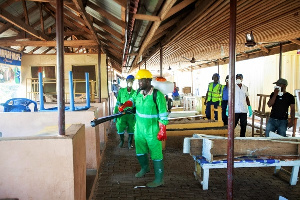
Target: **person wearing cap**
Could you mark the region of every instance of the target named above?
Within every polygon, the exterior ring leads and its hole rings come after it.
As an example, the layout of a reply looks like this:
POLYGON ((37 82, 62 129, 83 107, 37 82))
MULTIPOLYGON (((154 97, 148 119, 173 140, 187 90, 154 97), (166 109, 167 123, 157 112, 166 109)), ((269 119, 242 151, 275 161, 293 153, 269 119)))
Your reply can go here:
MULTIPOLYGON (((204 104, 206 107, 205 113, 207 118, 210 119, 211 119, 211 115, 210 111, 211 109, 211 105, 214 105, 214 108, 216 108, 221 105, 221 93, 222 93, 221 89, 222 87, 220 83, 219 82, 220 77, 218 73, 214 73, 212 77, 213 82, 209 83, 204 104)), ((215 114, 215 120, 218 120, 217 113, 216 111, 215 114)))
MULTIPOLYGON (((118 135, 120 136, 120 140, 119 147, 123 147, 124 141, 124 134, 126 129, 127 129, 128 137, 128 147, 129 149, 133 148, 132 143, 134 133, 135 119, 135 115, 133 114, 127 114, 119 118, 113 120, 116 121, 116 126, 118 135)), ((114 110, 114 114, 119 113, 118 109, 120 105, 121 105, 127 101, 132 97, 135 92, 135 90, 131 87, 133 86, 134 76, 132 75, 128 75, 126 79, 127 87, 125 88, 121 88, 118 92, 117 101, 114 110)))
POLYGON ((274 132, 277 131, 277 134, 286 137, 286 132, 287 128, 291 128, 294 124, 295 114, 295 100, 293 95, 285 91, 288 84, 288 80, 281 78, 272 84, 277 84, 274 88, 274 92, 271 93, 270 98, 267 104, 270 107, 272 107, 270 117, 267 123, 266 127, 266 131, 265 133, 266 137, 270 137, 269 136, 270 131, 274 132), (290 115, 291 119, 292 120, 288 121, 288 110, 290 106, 290 115))
POLYGON ((237 74, 236 76, 235 95, 235 128, 237 125, 239 120, 241 129, 240 132, 240 137, 245 137, 246 130, 247 124, 247 114, 249 111, 249 117, 253 116, 252 115, 252 109, 250 103, 248 89, 248 87, 243 84, 242 83, 243 79, 243 75, 241 74, 237 74))
POLYGON ((112 88, 112 92, 113 92, 115 97, 117 98, 119 89, 120 89, 120 86, 118 85, 116 80, 113 80, 112 88))
POLYGON ((228 117, 227 115, 229 114, 226 114, 226 110, 228 105, 228 91, 229 79, 229 75, 227 75, 225 79, 225 85, 222 85, 221 93, 222 99, 222 104, 221 102, 222 110, 222 119, 224 123, 224 125, 228 125, 228 117))
POLYGON ((151 158, 153 162, 154 169, 155 175, 155 180, 146 184, 147 187, 157 187, 164 184, 163 176, 164 176, 163 154, 162 151, 162 141, 166 139, 166 126, 168 123, 168 114, 166 104, 166 100, 163 93, 158 90, 155 90, 151 84, 152 79, 152 75, 147 69, 142 69, 137 72, 136 79, 138 79, 139 89, 131 99, 119 107, 119 111, 123 111, 124 108, 134 106, 132 107, 136 107, 136 114, 135 137, 135 146, 137 158, 142 169, 134 176, 138 178, 142 177, 151 170, 149 168, 149 163, 148 154, 150 153, 151 158), (154 102, 154 98, 155 91, 156 91, 156 102, 154 102))

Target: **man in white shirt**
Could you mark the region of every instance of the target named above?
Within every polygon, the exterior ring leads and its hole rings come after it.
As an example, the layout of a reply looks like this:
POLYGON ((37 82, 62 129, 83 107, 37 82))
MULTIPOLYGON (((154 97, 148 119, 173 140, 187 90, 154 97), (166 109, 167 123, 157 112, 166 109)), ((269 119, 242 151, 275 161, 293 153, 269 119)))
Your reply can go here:
POLYGON ((249 117, 253 116, 252 115, 252 109, 250 105, 250 101, 248 97, 249 95, 248 91, 248 87, 243 84, 242 85, 243 75, 241 74, 237 74, 236 76, 235 95, 235 127, 237 126, 239 119, 240 121, 240 126, 241 128, 240 133, 240 137, 245 137, 247 122, 247 113, 249 110, 249 117))

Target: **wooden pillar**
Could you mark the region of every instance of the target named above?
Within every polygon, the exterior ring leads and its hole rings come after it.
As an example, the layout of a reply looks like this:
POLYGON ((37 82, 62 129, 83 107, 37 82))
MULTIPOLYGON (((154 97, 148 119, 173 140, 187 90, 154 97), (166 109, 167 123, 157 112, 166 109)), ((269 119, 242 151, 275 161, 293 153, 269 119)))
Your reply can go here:
POLYGON ((98 89, 98 95, 99 99, 98 102, 101 103, 101 45, 98 45, 98 74, 97 72, 98 76, 98 83, 97 81, 98 89))
POLYGON ((237 0, 230 0, 230 22, 229 45, 229 75, 230 79, 229 86, 229 100, 228 104, 229 106, 228 127, 228 131, 227 154, 227 200, 232 200, 233 198, 233 173, 234 165, 233 167, 234 161, 233 163, 234 155, 234 123, 235 119, 234 115, 235 99, 234 101, 235 87, 235 61, 236 57, 235 53, 236 39, 236 8, 237 0))
POLYGON ((63 23, 63 0, 56 0, 56 10, 57 8, 56 17, 56 29, 57 59, 57 89, 58 87, 57 97, 58 103, 57 101, 58 107, 58 125, 59 135, 65 135, 65 99, 64 92, 65 94, 64 81, 64 42, 63 23))

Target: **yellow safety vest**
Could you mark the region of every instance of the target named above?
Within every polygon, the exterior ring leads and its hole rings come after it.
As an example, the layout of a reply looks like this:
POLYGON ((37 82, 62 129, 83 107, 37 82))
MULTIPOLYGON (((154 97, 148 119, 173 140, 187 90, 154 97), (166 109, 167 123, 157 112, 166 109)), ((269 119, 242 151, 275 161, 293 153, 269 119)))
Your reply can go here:
POLYGON ((221 84, 218 83, 215 87, 213 87, 213 83, 212 81, 209 85, 209 87, 207 101, 218 102, 216 101, 221 101, 222 94, 221 87, 222 89, 221 84))

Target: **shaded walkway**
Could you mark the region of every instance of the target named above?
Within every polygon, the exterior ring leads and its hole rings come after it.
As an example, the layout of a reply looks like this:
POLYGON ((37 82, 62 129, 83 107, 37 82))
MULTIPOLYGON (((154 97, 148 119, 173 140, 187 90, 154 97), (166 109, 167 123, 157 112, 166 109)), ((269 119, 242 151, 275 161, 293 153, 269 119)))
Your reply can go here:
MULTIPOLYGON (((134 189, 135 186, 141 186, 151 181, 154 177, 152 162, 150 167, 151 171, 143 178, 135 178, 134 175, 140 168, 137 160, 135 156, 135 150, 129 150, 126 148, 118 148, 118 137, 116 137, 116 131, 113 129, 111 134, 108 135, 107 145, 100 168, 97 184, 95 188, 93 200, 106 200, 121 199, 125 200, 156 199, 184 199, 188 200, 195 199, 216 199, 214 200, 226 199, 226 169, 214 169, 210 170, 209 190, 203 191, 199 182, 195 179, 193 174, 194 168, 194 162, 190 155, 182 153, 182 147, 183 137, 169 137, 166 150, 164 151, 165 175, 165 185, 157 188, 140 188, 134 189)), ((278 177, 273 176, 273 168, 268 167, 266 168, 239 168, 234 170, 234 199, 247 199, 251 200, 256 199, 269 200, 279 199, 279 195, 292 200, 300 200, 300 183, 298 182, 296 186, 289 186, 289 175, 281 171, 278 177)), ((127 135, 125 135, 125 141, 127 141, 127 135)))

